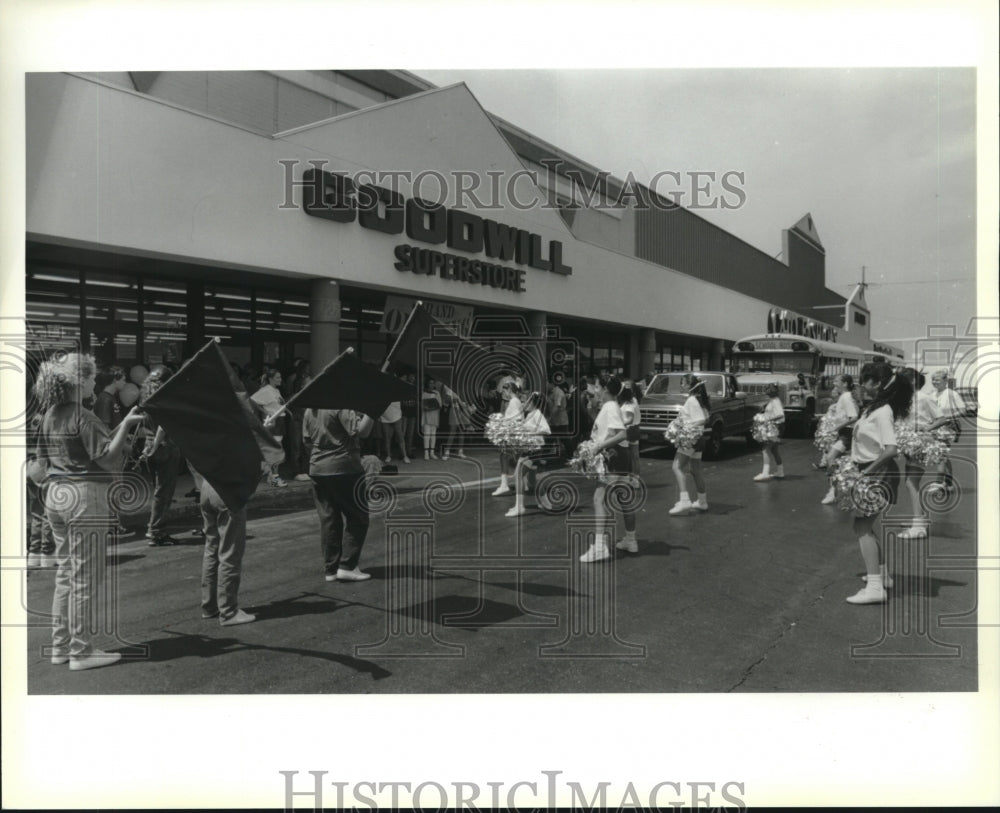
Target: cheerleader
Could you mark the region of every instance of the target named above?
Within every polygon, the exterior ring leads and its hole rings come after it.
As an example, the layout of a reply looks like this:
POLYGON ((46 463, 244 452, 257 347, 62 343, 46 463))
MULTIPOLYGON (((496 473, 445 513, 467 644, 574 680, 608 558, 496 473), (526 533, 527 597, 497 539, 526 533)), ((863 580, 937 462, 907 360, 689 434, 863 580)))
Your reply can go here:
MULTIPOLYGON (((595 543, 579 558, 582 563, 591 563, 611 558, 605 526, 607 519, 607 508, 605 501, 607 486, 621 480, 629 474, 628 445, 626 428, 616 399, 622 388, 621 381, 614 377, 609 378, 599 377, 596 383, 596 399, 600 406, 591 431, 591 439, 596 445, 596 453, 605 452, 607 457, 606 474, 601 476, 593 498, 596 521, 595 543)), ((638 551, 634 538, 634 524, 630 542, 628 536, 617 544, 618 548, 632 552, 638 551)))
MULTIPOLYGON (((871 401, 862 413, 853 430, 851 458, 866 478, 873 478, 876 482, 876 488, 885 494, 888 506, 896 503, 899 473, 895 461, 897 451, 894 421, 905 418, 908 413, 913 393, 912 386, 905 376, 894 374, 891 367, 884 363, 870 363, 864 365, 861 372, 862 387, 871 401)), ((886 588, 892 586, 884 562, 884 555, 878 539, 872 531, 878 514, 867 516, 856 510, 853 524, 866 570, 865 586, 854 595, 847 597, 846 601, 853 604, 884 603, 887 597, 886 588)))
MULTIPOLYGON (((501 380, 500 391, 502 400, 505 405, 503 415, 504 419, 523 418, 523 407, 520 398, 521 387, 518 379, 509 376, 501 380)), ((511 454, 501 451, 500 456, 501 478, 499 487, 493 492, 491 496, 500 496, 510 493, 509 477, 513 474, 517 459, 511 454)))
MULTIPOLYGON (((756 482, 761 482, 784 478, 783 464, 779 449, 780 438, 773 441, 763 442, 762 447, 763 466, 762 472, 753 478, 756 482), (772 474, 771 458, 774 462, 774 473, 772 474)), ((783 407, 779 394, 779 387, 775 384, 769 384, 764 392, 770 399, 761 412, 765 420, 771 421, 778 425, 779 429, 783 427, 785 419, 783 407)))
MULTIPOLYGON (((921 392, 926 380, 923 374, 912 368, 905 368, 898 372, 910 382, 914 390, 910 411, 905 423, 918 433, 928 432, 950 423, 949 417, 943 415, 935 397, 921 392)), ((903 455, 904 463, 904 484, 911 503, 913 520, 911 527, 902 531, 898 536, 903 539, 910 539, 925 534, 930 521, 923 513, 919 493, 919 485, 925 469, 918 461, 907 455, 903 455)))
POLYGON ((424 440, 424 460, 438 459, 435 449, 437 430, 440 423, 440 417, 442 401, 437 389, 436 383, 432 378, 426 377, 423 391, 421 395, 422 429, 424 440))
MULTIPOLYGON (((708 508, 706 487, 701 470, 701 464, 705 442, 704 433, 693 447, 678 446, 673 463, 673 472, 677 482, 679 491, 679 500, 668 514, 675 516, 688 513, 693 510, 705 512, 708 508), (693 502, 690 499, 687 478, 689 474, 696 490, 697 500, 693 502)), ((710 416, 710 401, 706 391, 705 384, 692 374, 687 374, 683 380, 689 394, 678 416, 685 426, 704 428, 710 416)))
MULTIPOLYGON (((839 431, 852 424, 860 416, 853 378, 850 374, 843 374, 836 377, 833 388, 833 394, 837 399, 827 412, 830 431, 839 431)), ((821 458, 820 467, 830 470, 837 458, 846 452, 846 447, 843 439, 839 437, 821 458)), ((836 500, 835 490, 831 482, 827 493, 821 501, 823 505, 835 504, 836 500)))
MULTIPOLYGON (((515 506, 508 510, 504 516, 516 517, 525 514, 524 496, 525 490, 534 496, 536 489, 537 461, 546 458, 552 457, 552 451, 543 445, 539 450, 518 457, 514 470, 515 506)), ((524 404, 524 419, 523 428, 525 432, 540 437, 546 442, 551 434, 551 429, 541 409, 542 397, 539 392, 531 392, 524 404)))

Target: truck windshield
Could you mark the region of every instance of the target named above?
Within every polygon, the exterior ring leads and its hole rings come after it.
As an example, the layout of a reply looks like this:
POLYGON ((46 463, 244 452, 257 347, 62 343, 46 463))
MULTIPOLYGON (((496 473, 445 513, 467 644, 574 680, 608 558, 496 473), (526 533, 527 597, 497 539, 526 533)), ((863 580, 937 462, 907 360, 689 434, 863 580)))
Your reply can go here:
POLYGON ((754 353, 750 354, 735 354, 733 361, 734 372, 740 373, 767 372, 774 373, 799 373, 814 374, 815 356, 809 353, 779 354, 754 353))
MULTIPOLYGON (((646 394, 680 395, 687 394, 688 390, 685 384, 685 379, 683 375, 659 375, 653 379, 646 394)), ((718 375, 699 377, 705 382, 707 393, 711 396, 721 396, 724 391, 724 382, 722 377, 718 375)))

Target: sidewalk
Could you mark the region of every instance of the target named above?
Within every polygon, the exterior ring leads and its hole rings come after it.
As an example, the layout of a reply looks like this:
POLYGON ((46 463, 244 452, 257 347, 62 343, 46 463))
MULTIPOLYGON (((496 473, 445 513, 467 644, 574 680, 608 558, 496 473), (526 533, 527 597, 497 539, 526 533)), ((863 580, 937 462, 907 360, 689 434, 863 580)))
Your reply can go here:
MULTIPOLYGON (((479 482, 484 478, 498 479, 499 475, 499 461, 496 447, 482 447, 465 448, 466 459, 454 458, 447 460, 424 460, 422 456, 412 458, 408 465, 394 458, 393 463, 398 469, 398 475, 383 475, 399 489, 406 489, 408 480, 420 479, 417 475, 426 475, 433 472, 453 470, 462 477, 464 483, 479 482), (470 462, 479 468, 479 476, 469 477, 470 462)), ((308 510, 314 506, 311 481, 297 481, 283 469, 286 487, 275 487, 261 481, 248 506, 250 516, 286 511, 308 510)), ((200 527, 200 512, 197 499, 187 495, 195 489, 193 478, 186 469, 178 479, 173 501, 167 515, 170 534, 188 533, 200 527)), ((149 500, 142 509, 121 516, 122 524, 133 533, 121 536, 120 542, 128 542, 144 537, 149 518, 149 500)))

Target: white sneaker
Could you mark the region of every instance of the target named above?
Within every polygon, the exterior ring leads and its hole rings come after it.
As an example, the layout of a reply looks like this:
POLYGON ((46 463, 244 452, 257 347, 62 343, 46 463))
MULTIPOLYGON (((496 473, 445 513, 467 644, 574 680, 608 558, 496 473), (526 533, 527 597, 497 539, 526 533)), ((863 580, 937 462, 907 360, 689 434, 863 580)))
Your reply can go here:
POLYGON ((392 464, 392 460, 391 456, 388 456, 384 459, 384 463, 388 465, 392 464))
POLYGON ((404 464, 409 464, 411 463, 411 459, 409 457, 405 456, 404 456, 403 460, 404 464))
POLYGON ((783 468, 783 466, 779 466, 776 470, 773 476, 773 479, 784 479, 785 475, 783 468))
POLYGON ((77 657, 71 656, 69 660, 69 669, 72 671, 79 671, 102 667, 116 663, 121 659, 120 653, 109 653, 95 649, 88 655, 81 657, 77 657))
POLYGON ((581 556, 579 560, 584 563, 590 563, 609 559, 612 555, 604 542, 596 542, 581 556))
POLYGON ((692 508, 703 512, 707 511, 709 507, 706 498, 700 498, 692 504, 692 508))
POLYGON ((846 598, 846 602, 854 604, 867 604, 884 603, 887 599, 887 595, 884 588, 880 587, 874 587, 867 585, 854 595, 846 598))
POLYGON ((771 474, 766 472, 762 472, 753 478, 754 481, 759 482, 770 481, 772 478, 771 474))
POLYGON ((352 570, 347 570, 342 568, 337 570, 336 579, 340 581, 364 581, 371 578, 371 574, 360 571, 357 567, 352 570))
POLYGON ((616 543, 615 547, 620 550, 623 550, 634 554, 639 552, 636 538, 626 535, 623 539, 616 543))
POLYGON ((437 454, 433 451, 430 452, 430 457, 435 460, 439 459, 437 454))
POLYGON ((524 506, 515 505, 515 506, 509 509, 505 514, 506 517, 515 517, 523 515, 526 513, 524 506))
POLYGON ((449 454, 446 452, 442 454, 441 459, 444 460, 448 460, 449 458, 449 454))
POLYGON ((832 487, 824 497, 821 501, 821 504, 826 505, 830 505, 836 503, 836 496, 835 491, 832 487))
POLYGON ((499 486, 493 493, 492 491, 492 496, 500 496, 505 495, 511 492, 511 488, 508 486, 499 486))
MULTIPOLYGON (((884 589, 891 589, 894 585, 894 581, 892 577, 886 573, 883 572, 882 577, 884 589)), ((868 579, 868 575, 863 575, 862 580, 867 583, 868 579)))
POLYGON ((548 512, 554 512, 555 508, 551 502, 548 497, 543 494, 537 497, 537 502, 540 508, 548 512))
POLYGON ((679 500, 668 513, 673 516, 685 514, 694 508, 694 504, 689 500, 679 500))
POLYGON ((232 626, 250 623, 256 620, 256 616, 248 613, 239 608, 233 615, 224 619, 220 619, 220 626, 232 626))
POLYGON ((460 451, 456 452, 455 456, 462 459, 466 459, 466 456, 463 450, 458 450, 460 451))
POLYGON ((916 538, 927 535, 927 528, 922 526, 913 526, 906 529, 897 534, 897 538, 907 540, 916 538))

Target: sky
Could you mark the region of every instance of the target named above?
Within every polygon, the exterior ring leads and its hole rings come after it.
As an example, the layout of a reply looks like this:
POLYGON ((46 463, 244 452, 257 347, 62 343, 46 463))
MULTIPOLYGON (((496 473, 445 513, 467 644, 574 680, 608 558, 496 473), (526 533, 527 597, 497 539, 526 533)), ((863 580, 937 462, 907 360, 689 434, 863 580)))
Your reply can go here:
POLYGON ((827 288, 848 297, 865 270, 874 339, 924 337, 928 325, 955 324, 962 333, 975 311, 976 233, 976 78, 973 68, 890 68, 510 70, 419 70, 413 72, 440 86, 463 81, 487 110, 623 180, 630 174, 643 184, 664 170, 682 173, 680 188, 671 176, 662 176, 661 190, 688 189, 688 172, 742 173, 745 200, 739 208, 701 207, 698 214, 774 257, 782 250, 781 232, 810 212, 826 251, 827 288))

